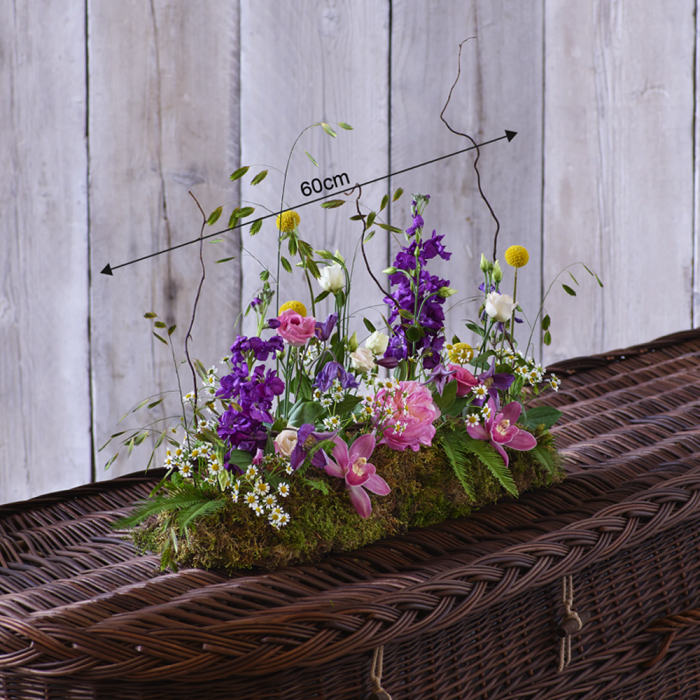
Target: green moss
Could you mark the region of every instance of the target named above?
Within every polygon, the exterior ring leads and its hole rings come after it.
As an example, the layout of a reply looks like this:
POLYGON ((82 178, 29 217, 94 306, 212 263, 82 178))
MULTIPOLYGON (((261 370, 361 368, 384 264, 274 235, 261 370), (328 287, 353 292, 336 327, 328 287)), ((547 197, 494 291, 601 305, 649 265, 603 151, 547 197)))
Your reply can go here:
MULTIPOLYGON (((311 468, 306 475, 325 483, 329 494, 310 488, 300 479, 291 479, 291 494, 283 503, 292 521, 279 531, 274 530, 265 519, 257 516, 250 509, 229 501, 214 515, 198 522, 187 535, 176 537, 177 551, 174 550, 172 533, 163 528, 164 518, 154 519, 133 531, 134 543, 142 550, 168 554, 168 547, 178 565, 229 571, 256 566, 271 568, 318 560, 330 552, 350 551, 382 538, 405 532, 409 527, 424 526, 467 515, 475 509, 494 502, 505 493, 485 465, 475 458, 470 461, 469 480, 476 498, 470 499, 454 475, 441 448, 437 446, 417 452, 397 452, 379 445, 371 459, 392 490, 388 497, 371 496, 373 508, 370 518, 360 519, 350 503, 343 481, 311 468)), ((564 477, 549 433, 537 431, 538 444, 551 455, 553 468, 544 467, 530 452, 508 451, 511 471, 519 492, 559 481, 564 477)))

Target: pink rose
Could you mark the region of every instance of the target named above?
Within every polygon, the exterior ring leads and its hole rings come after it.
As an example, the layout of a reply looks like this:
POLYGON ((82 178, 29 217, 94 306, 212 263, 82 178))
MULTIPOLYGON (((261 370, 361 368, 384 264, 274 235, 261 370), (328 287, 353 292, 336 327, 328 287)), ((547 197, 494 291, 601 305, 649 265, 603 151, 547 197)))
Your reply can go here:
POLYGON ((316 322, 314 317, 303 317, 298 313, 291 309, 287 309, 277 319, 280 324, 277 330, 277 334, 287 343, 292 346, 297 347, 303 346, 311 338, 315 336, 315 326, 316 322))
POLYGON ((454 364, 448 365, 448 369, 455 371, 451 378, 457 381, 458 386, 456 394, 457 397, 463 397, 468 395, 471 391, 471 389, 479 383, 472 373, 467 369, 454 364))
POLYGON ((377 406, 386 406, 392 411, 392 415, 384 425, 384 430, 381 443, 387 443, 393 450, 404 451, 407 446, 416 451, 420 450, 420 445, 430 447, 436 431, 433 423, 440 415, 440 411, 433 402, 431 393, 426 387, 415 381, 404 381, 399 383, 399 390, 380 389, 376 396, 377 406))

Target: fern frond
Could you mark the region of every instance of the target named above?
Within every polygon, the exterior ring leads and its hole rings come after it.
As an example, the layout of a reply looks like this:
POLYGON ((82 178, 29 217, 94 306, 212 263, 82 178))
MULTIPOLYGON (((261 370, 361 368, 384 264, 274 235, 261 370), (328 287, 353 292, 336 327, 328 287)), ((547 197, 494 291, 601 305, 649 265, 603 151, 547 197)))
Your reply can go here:
POLYGON ((441 435, 441 443, 450 464, 456 477, 462 486, 469 499, 476 500, 472 487, 467 478, 468 464, 467 453, 459 436, 448 430, 444 430, 441 435))
POLYGON ((464 449, 470 452, 476 456, 484 463, 494 476, 508 493, 516 497, 518 496, 518 490, 511 473, 509 469, 504 463, 500 456, 491 445, 483 441, 471 438, 463 444, 464 449))
POLYGON ((177 523, 181 533, 186 532, 190 525, 199 519, 212 514, 221 508, 224 504, 224 500, 219 499, 215 500, 208 500, 196 503, 180 512, 177 517, 177 523))

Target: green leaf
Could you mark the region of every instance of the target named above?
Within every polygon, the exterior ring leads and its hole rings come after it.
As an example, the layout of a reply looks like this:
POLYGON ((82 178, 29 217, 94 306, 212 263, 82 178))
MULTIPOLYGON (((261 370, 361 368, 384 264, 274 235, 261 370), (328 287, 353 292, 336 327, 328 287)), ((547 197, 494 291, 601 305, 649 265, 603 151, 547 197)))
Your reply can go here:
POLYGON ((216 264, 224 263, 233 260, 237 259, 236 258, 234 255, 233 257, 229 257, 221 259, 215 261, 216 264))
POLYGON ((569 274, 572 279, 577 286, 579 284, 576 279, 570 271, 569 274))
POLYGON ((240 219, 241 218, 245 218, 253 214, 256 208, 248 206, 241 209, 240 210, 238 214, 240 219))
POLYGON ((375 327, 367 318, 363 318, 363 322, 365 326, 370 333, 372 333, 376 332, 376 328, 375 327))
POLYGON ((457 397, 454 402, 450 407, 443 411, 443 415, 457 417, 461 415, 464 408, 470 403, 471 399, 470 397, 457 397))
POLYGON ((119 455, 119 451, 111 457, 105 465, 104 469, 107 470, 112 465, 119 455))
POLYGON ((317 162, 313 157, 308 151, 304 150, 305 153, 314 166, 319 167, 317 162))
POLYGON ((313 401, 308 401, 304 400, 295 404, 292 408, 288 417, 289 422, 295 427, 301 427, 304 423, 309 423, 313 424, 319 416, 325 412, 325 408, 318 403, 313 401))
POLYGON ((371 227, 375 220, 377 214, 373 211, 371 211, 367 217, 366 224, 366 228, 368 229, 371 227))
POLYGON ((476 440, 471 438, 464 443, 464 449, 477 456, 496 478, 507 492, 516 497, 518 496, 518 491, 510 471, 500 456, 491 445, 484 441, 476 440))
POLYGON ((364 215, 360 214, 357 214, 350 217, 351 222, 352 221, 359 221, 364 219, 365 218, 364 215))
POLYGON ((321 122, 321 126, 325 132, 329 135, 334 138, 337 136, 336 132, 326 123, 321 122))
POLYGON ((259 276, 260 280, 264 282, 268 280, 269 278, 269 270, 265 269, 260 272, 259 276))
POLYGON ((324 289, 314 300, 314 304, 318 303, 324 299, 329 296, 330 292, 325 290, 324 289))
POLYGON ((468 470, 468 461, 466 452, 463 446, 465 439, 466 431, 453 431, 447 429, 439 432, 440 441, 450 464, 456 476, 468 497, 473 500, 477 500, 471 484, 467 478, 468 470))
POLYGON ((199 376, 204 380, 208 380, 208 373, 206 369, 201 361, 195 358, 194 363, 195 368, 199 376))
POLYGON ((160 341, 164 344, 168 345, 167 341, 159 335, 154 331, 153 330, 153 335, 160 341))
POLYGON ((211 226, 219 220, 224 207, 220 206, 212 212, 207 220, 207 224, 211 226))
POLYGON ((321 203, 321 207, 325 209, 332 209, 337 208, 345 204, 346 202, 345 200, 335 199, 336 200, 331 200, 321 203))
POLYGON ((251 236, 255 235, 261 230, 262 224, 262 219, 257 219, 259 220, 254 221, 251 226, 250 229, 250 234, 251 236))
POLYGON ((339 122, 338 125, 341 128, 347 130, 353 130, 353 127, 348 124, 344 122, 339 122))
POLYGON ((403 188, 398 188, 395 192, 393 196, 392 201, 396 201, 401 197, 404 192, 403 188))
POLYGON ((172 324, 167 330, 168 335, 170 336, 173 334, 177 327, 176 324, 172 324))
POLYGON ((292 273, 292 269, 291 265, 287 259, 283 256, 281 256, 281 264, 285 271, 291 274, 292 273))
POLYGON ((233 449, 229 454, 229 462, 234 463, 240 468, 245 470, 248 466, 252 463, 253 457, 249 452, 243 450, 233 449))
POLYGON ((298 248, 297 247, 297 239, 293 236, 291 236, 288 241, 288 251, 291 257, 294 257, 297 253, 298 248))
POLYGON ((177 523, 182 534, 190 525, 202 518, 209 516, 224 506, 224 500, 205 500, 204 502, 196 503, 188 508, 183 510, 178 514, 177 523))
POLYGON ((384 230, 397 233, 403 233, 402 229, 392 226, 380 223, 376 224, 384 230))
POLYGON ((166 324, 161 321, 156 321, 153 325, 157 328, 166 328, 166 324))
POLYGON ((376 232, 374 229, 365 235, 364 242, 366 243, 370 241, 374 236, 376 232))
POLYGON ((554 474, 556 470, 556 466, 552 454, 541 445, 538 445, 529 452, 550 474, 554 474))
POLYGON ((603 288, 603 284, 601 280, 600 279, 596 273, 595 276, 595 277, 600 287, 603 288))
POLYGON ((248 172, 250 166, 244 166, 239 168, 230 175, 230 181, 234 181, 239 179, 248 172))
POLYGON ((410 341, 415 343, 425 336, 425 333, 420 325, 412 325, 407 328, 405 332, 406 338, 410 341))
POLYGON ((325 260, 331 260, 335 259, 335 257, 330 251, 323 249, 319 249, 321 250, 315 250, 315 253, 320 257, 325 260))
POLYGON ((161 398, 149 404, 148 404, 147 408, 150 409, 151 409, 155 407, 161 403, 164 399, 165 398, 161 398))
POLYGON ((543 319, 542 320, 542 330, 546 331, 550 328, 551 320, 549 315, 545 315, 543 319))
POLYGON ((238 225, 238 221, 240 217, 240 208, 237 208, 233 210, 229 219, 228 225, 228 229, 233 229, 238 225))
POLYGON ((576 296, 576 292, 571 288, 568 286, 564 284, 562 284, 562 286, 565 292, 571 296, 576 296))
POLYGON ((459 384, 455 381, 449 381, 444 387, 442 394, 439 394, 437 391, 433 393, 433 400, 440 410, 442 414, 453 405, 456 399, 456 392, 459 384))
POLYGON ((251 185, 257 185, 263 181, 266 177, 268 173, 268 170, 264 170, 260 172, 251 180, 251 185))
POLYGON ((389 201, 389 196, 387 193, 382 199, 379 211, 382 212, 387 205, 389 201))
POLYGON ((354 396, 346 396, 343 400, 336 404, 336 413, 341 415, 343 414, 352 412, 353 409, 362 402, 362 397, 354 396))
POLYGON ((470 321, 467 321, 465 324, 467 328, 482 337, 483 337, 485 332, 483 327, 481 327, 470 321))
POLYGON ((551 428, 561 417, 563 413, 555 408, 550 406, 537 406, 523 413, 519 421, 526 427, 534 429, 543 424, 545 429, 551 428))
POLYGON ((148 312, 144 314, 144 318, 149 319, 156 318, 157 316, 157 314, 153 312, 148 312))
POLYGON ((399 309, 399 315, 406 319, 411 320, 414 318, 413 314, 407 310, 403 309, 399 309))
POLYGON ((548 346, 551 344, 551 335, 550 331, 546 331, 543 337, 543 343, 548 346))

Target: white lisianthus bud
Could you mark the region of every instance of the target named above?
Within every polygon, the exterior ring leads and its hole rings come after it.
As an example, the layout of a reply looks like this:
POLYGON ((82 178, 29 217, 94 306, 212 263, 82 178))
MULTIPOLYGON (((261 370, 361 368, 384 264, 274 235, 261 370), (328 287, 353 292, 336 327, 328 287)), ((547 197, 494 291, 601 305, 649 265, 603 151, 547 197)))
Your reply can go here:
POLYGON ((493 266, 493 278, 496 283, 499 283, 503 278, 503 274, 502 270, 498 261, 496 261, 493 266))
POLYGON ((375 366, 375 364, 372 351, 366 347, 360 347, 350 354, 350 356, 352 367, 362 373, 371 371, 375 366))
POLYGON ((396 267, 392 266, 383 270, 383 274, 391 275, 395 274, 399 271, 396 267))
POLYGON ((437 291, 437 296, 441 298, 447 298, 457 293, 456 289, 449 287, 442 287, 437 291))
POLYGON ((323 290, 334 294, 343 288, 345 280, 342 268, 340 264, 336 263, 330 266, 327 266, 321 270, 318 282, 323 290))
POLYGON ((354 352, 358 347, 359 343, 356 332, 354 332, 350 338, 348 340, 348 348, 350 352, 354 352))
POLYGON ((385 334, 379 331, 374 331, 369 337, 365 343, 365 347, 372 351, 376 356, 383 355, 387 348, 389 341, 389 337, 385 334))
POLYGON ((275 453, 289 458, 297 443, 297 430, 283 429, 275 439, 275 453))
POLYGON ((486 272, 492 270, 492 263, 486 259, 483 253, 481 255, 480 265, 480 269, 484 272, 486 272))
POLYGON ((516 305, 510 295, 500 294, 497 292, 492 292, 487 295, 484 308, 487 314, 496 321, 503 322, 509 321, 516 305))

